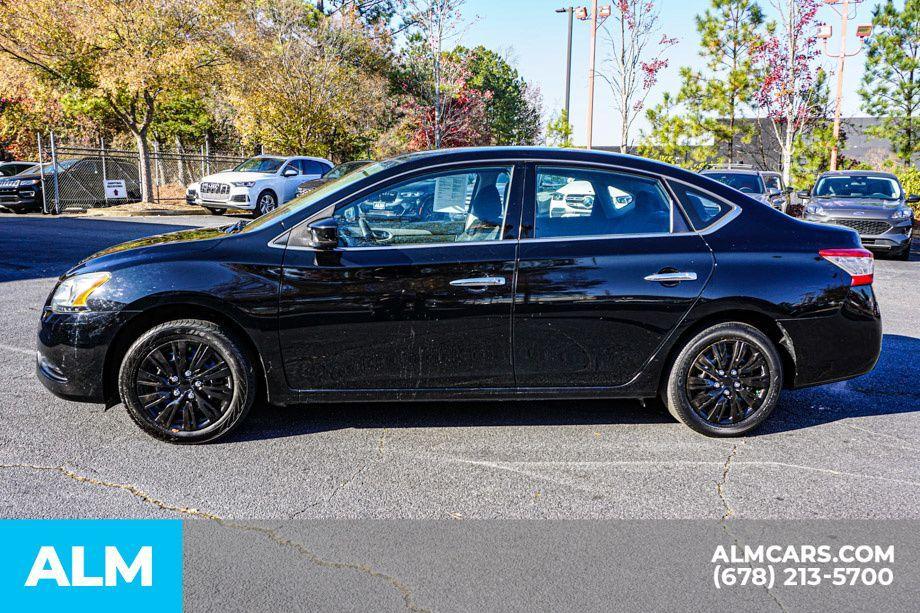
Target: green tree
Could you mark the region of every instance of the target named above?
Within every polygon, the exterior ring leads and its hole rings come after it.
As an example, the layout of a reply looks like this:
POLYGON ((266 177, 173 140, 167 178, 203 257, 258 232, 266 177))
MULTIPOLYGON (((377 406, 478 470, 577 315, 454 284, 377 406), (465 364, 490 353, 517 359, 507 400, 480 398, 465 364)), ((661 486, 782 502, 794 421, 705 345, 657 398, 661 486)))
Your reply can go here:
POLYGON ((687 71, 684 75, 684 87, 695 89, 694 101, 705 118, 705 127, 715 140, 726 148, 728 162, 735 162, 736 141, 749 141, 752 127, 749 122, 739 123, 738 118, 751 108, 759 82, 754 69, 753 52, 761 42, 760 29, 764 21, 763 14, 758 4, 752 0, 711 0, 711 6, 705 13, 696 17, 696 26, 701 38, 700 54, 706 61, 706 73, 687 71))
POLYGON ((573 129, 568 117, 567 111, 563 109, 548 122, 547 129, 547 140, 549 144, 556 147, 569 148, 574 146, 573 135, 573 129))
MULTIPOLYGON (((646 115, 652 131, 641 136, 639 148, 640 155, 695 170, 715 160, 718 155, 717 148, 713 145, 712 134, 708 132, 698 104, 690 104, 688 110, 681 110, 678 100, 665 92, 662 102, 646 111, 646 115)), ((691 93, 685 88, 683 94, 691 93)))
POLYGON ((876 135, 890 140, 895 153, 905 165, 910 165, 914 155, 920 152, 920 59, 920 0, 906 0, 903 11, 898 11, 892 0, 888 0, 883 4, 876 6, 873 13, 874 33, 867 43, 865 70, 860 91, 863 110, 880 119, 880 124, 871 131, 876 135))
POLYGON ((515 68, 499 54, 482 46, 471 49, 457 47, 449 54, 465 64, 470 73, 467 84, 470 88, 491 93, 486 105, 486 114, 493 145, 533 145, 539 139, 541 127, 541 109, 537 90, 528 84, 515 68))

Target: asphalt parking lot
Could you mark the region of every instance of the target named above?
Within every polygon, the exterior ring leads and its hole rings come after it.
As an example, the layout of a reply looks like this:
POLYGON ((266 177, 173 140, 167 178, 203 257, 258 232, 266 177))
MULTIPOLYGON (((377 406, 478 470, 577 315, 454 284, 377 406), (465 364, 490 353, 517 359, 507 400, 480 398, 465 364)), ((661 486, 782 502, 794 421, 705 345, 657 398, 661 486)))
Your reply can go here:
POLYGON ((40 309, 57 276, 75 262, 109 244, 185 226, 228 223, 217 217, 110 219, 52 218, 2 215, 0 225, 0 517, 212 517, 230 519, 351 518, 711 518, 920 518, 920 252, 910 262, 878 261, 875 285, 886 325, 883 353, 874 373, 849 382, 785 393, 775 414, 756 435, 736 440, 705 439, 662 414, 633 402, 536 402, 403 404, 257 408, 239 434, 222 443, 193 447, 168 446, 140 433, 120 406, 110 409, 60 400, 47 393, 34 376, 34 337, 40 309))

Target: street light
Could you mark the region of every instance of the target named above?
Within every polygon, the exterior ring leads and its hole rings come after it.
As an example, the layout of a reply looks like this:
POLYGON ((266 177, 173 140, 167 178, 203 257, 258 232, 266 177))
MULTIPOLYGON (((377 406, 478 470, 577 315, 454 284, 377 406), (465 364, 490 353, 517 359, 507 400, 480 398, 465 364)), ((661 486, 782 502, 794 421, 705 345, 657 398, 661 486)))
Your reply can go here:
POLYGON ((554 11, 557 13, 567 13, 568 19, 568 28, 566 54, 565 98, 564 110, 566 118, 566 122, 571 126, 570 103, 571 79, 571 65, 572 45, 573 23, 573 17, 574 7, 570 6, 566 8, 559 8, 554 11))
MULTIPOLYGON (((841 37, 840 50, 836 53, 831 53, 828 49, 828 41, 834 32, 830 25, 820 26, 817 36, 823 41, 824 52, 827 56, 838 59, 833 132, 833 143, 830 158, 830 170, 837 170, 839 132, 840 134, 840 119, 843 85, 843 76, 845 59, 856 55, 861 51, 861 47, 855 51, 848 53, 846 48, 847 38, 847 27, 849 20, 849 3, 858 4, 863 0, 824 0, 841 16, 841 37), (842 5, 838 11, 837 5, 842 5)), ((856 35, 862 41, 871 35, 872 26, 867 24, 861 24, 857 26, 856 35)))
MULTIPOLYGON (((611 15, 611 8, 609 4, 602 7, 598 7, 598 0, 593 0, 593 9, 590 15, 592 21, 590 45, 588 87, 587 136, 587 148, 591 150, 593 143, 594 92, 597 30, 606 18, 611 15)), ((579 7, 574 14, 579 20, 586 21, 589 17, 588 11, 586 7, 579 7)))

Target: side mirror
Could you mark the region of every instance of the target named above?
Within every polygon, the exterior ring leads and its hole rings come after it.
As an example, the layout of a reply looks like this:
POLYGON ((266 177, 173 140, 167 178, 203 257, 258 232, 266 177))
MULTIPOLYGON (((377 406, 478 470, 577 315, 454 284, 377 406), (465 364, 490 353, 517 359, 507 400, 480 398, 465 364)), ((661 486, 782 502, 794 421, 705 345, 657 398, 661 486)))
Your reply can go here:
POLYGON ((810 199, 810 191, 808 190, 799 190, 796 195, 800 198, 803 199, 810 199))
POLYGON ((321 250, 331 250, 337 248, 339 244, 338 222, 335 218, 331 217, 325 219, 319 220, 309 225, 311 236, 311 243, 314 248, 321 250))
POLYGON ((285 177, 291 177, 296 176, 300 173, 295 168, 289 167, 282 172, 282 176, 285 177))
POLYGON ((794 190, 792 186, 786 186, 783 191, 786 193, 784 194, 790 195, 794 193, 794 190))
POLYGON ((906 198, 906 202, 910 204, 914 204, 920 202, 920 195, 912 194, 906 198))

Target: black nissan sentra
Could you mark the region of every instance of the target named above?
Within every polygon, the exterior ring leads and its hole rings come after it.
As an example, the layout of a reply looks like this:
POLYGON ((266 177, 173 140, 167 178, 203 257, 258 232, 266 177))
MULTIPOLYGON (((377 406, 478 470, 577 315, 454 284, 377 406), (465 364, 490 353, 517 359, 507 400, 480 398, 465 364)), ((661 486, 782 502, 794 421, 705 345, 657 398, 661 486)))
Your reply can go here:
POLYGON ((182 231, 130 242, 99 253, 64 274, 42 310, 37 376, 54 393, 65 398, 125 406, 138 425, 153 436, 178 444, 213 440, 237 428, 254 404, 308 404, 312 401, 376 401, 565 398, 659 398, 677 419, 700 433, 719 436, 741 435, 758 426, 775 409, 781 388, 798 388, 851 378, 871 370, 880 354, 881 319, 872 287, 874 261, 853 230, 795 220, 712 179, 641 158, 590 151, 529 148, 484 148, 411 154, 368 165, 253 221, 223 228, 182 231), (424 216, 374 216, 423 193, 434 193, 424 216), (550 213, 550 203, 574 192, 579 201, 550 213))

